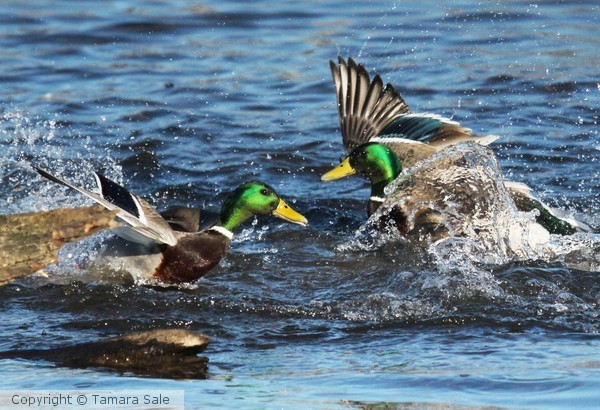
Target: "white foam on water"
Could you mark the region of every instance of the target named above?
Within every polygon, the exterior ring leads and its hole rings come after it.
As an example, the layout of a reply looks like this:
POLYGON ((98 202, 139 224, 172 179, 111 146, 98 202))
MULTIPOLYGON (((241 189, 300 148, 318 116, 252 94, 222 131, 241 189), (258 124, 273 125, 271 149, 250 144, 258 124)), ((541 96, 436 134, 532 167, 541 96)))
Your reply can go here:
POLYGON ((504 184, 503 176, 495 158, 489 149, 473 143, 463 143, 445 149, 428 159, 403 172, 387 189, 386 201, 374 215, 359 229, 351 240, 337 247, 337 251, 372 251, 391 243, 398 243, 398 252, 405 254, 407 243, 424 247, 432 261, 437 275, 429 274, 432 282, 428 286, 443 288, 445 279, 439 275, 462 276, 463 286, 461 292, 467 289, 496 297, 503 294, 490 270, 494 267, 521 261, 558 262, 573 268, 591 271, 600 270, 600 235, 593 233, 579 233, 567 236, 551 234, 536 222, 537 211, 523 212, 518 210, 504 184), (441 237, 403 236, 393 227, 381 230, 377 221, 396 204, 400 204, 408 219, 409 228, 417 225, 420 212, 425 209, 433 211, 449 234, 441 237))

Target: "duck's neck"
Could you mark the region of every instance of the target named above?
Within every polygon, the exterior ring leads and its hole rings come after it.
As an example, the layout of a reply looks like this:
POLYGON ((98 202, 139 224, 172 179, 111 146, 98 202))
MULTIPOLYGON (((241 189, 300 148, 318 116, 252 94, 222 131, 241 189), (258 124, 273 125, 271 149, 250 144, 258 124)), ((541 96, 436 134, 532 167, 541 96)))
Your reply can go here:
POLYGON ((386 161, 379 164, 377 172, 370 175, 369 178, 371 182, 371 195, 368 210, 369 216, 376 211, 379 206, 383 201, 385 197, 385 188, 398 177, 402 170, 401 164, 398 158, 395 155, 386 161))
POLYGON ((236 228, 249 218, 252 216, 245 213, 239 210, 233 210, 232 212, 222 213, 221 214, 215 225, 222 227, 232 232, 236 228))
POLYGON ((388 179, 377 182, 372 182, 371 187, 371 197, 373 197, 384 198, 385 194, 385 187, 391 183, 394 179, 388 179))
POLYGON ((391 181, 385 180, 387 181, 381 181, 377 183, 372 183, 371 188, 371 195, 369 200, 368 209, 368 216, 370 216, 377 211, 379 207, 383 202, 385 197, 385 193, 384 189, 391 181))
POLYGON ((222 227, 232 232, 236 228, 253 215, 237 197, 230 196, 225 201, 222 207, 220 215, 215 225, 222 227))
POLYGON ((371 196, 384 198, 385 194, 385 188, 398 177, 402 169, 399 160, 395 161, 391 159, 378 165, 377 173, 372 173, 369 177, 371 184, 371 196))

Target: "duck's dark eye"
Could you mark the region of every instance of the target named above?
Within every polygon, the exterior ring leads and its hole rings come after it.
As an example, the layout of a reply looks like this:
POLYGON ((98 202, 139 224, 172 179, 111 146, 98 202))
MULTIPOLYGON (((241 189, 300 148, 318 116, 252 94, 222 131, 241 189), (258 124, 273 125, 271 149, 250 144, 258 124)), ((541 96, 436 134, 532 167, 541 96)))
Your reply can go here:
POLYGON ((260 193, 262 194, 260 195, 267 196, 269 195, 269 191, 266 188, 262 188, 264 189, 261 189, 260 193))

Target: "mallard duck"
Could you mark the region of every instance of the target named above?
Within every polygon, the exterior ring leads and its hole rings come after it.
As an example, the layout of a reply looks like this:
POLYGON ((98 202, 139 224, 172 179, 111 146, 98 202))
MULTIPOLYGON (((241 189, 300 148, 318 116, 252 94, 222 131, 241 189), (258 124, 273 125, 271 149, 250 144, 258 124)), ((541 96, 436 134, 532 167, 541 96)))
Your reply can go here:
MULTIPOLYGON (((401 173, 403 166, 409 168, 438 152, 443 148, 467 141, 472 141, 485 146, 499 138, 495 135, 475 136, 470 129, 462 127, 459 123, 435 114, 427 113, 412 113, 405 101, 389 83, 384 86, 379 74, 371 80, 365 68, 350 57, 347 62, 340 56, 337 64, 330 60, 330 67, 335 85, 340 125, 344 147, 349 154, 340 165, 321 177, 324 181, 337 179, 357 172, 371 180, 371 195, 368 206, 368 215, 372 215, 385 200, 384 188, 401 173)), ((527 212, 537 210, 539 214, 536 221, 551 233, 571 234, 581 230, 590 230, 589 226, 574 220, 559 217, 540 201, 531 195, 531 189, 524 184, 506 181, 505 185, 518 209, 527 212)), ((431 212, 423 210, 424 220, 431 224, 431 212)), ((394 218, 402 219, 397 209, 394 218)))
POLYGON ((40 168, 34 167, 38 173, 52 181, 70 187, 115 212, 118 218, 124 224, 116 230, 117 235, 126 241, 123 245, 115 249, 111 256, 126 268, 130 267, 143 275, 151 282, 174 284, 194 281, 204 275, 217 265, 224 256, 233 236, 233 231, 241 224, 252 216, 269 214, 293 223, 306 226, 307 222, 306 218, 294 210, 267 184, 256 181, 243 183, 232 192, 225 200, 216 224, 204 230, 198 231, 199 215, 197 211, 172 210, 163 216, 142 198, 131 193, 122 186, 98 173, 94 173, 99 193, 92 192, 51 174, 40 168))
MULTIPOLYGON (((358 146, 337 166, 322 176, 322 181, 331 181, 358 173, 371 181, 371 195, 368 205, 368 216, 373 215, 384 202, 386 197, 385 188, 399 177, 402 171, 402 162, 391 148, 377 142, 370 142, 358 146)), ((571 218, 566 218, 559 215, 533 196, 529 187, 521 183, 506 181, 504 185, 518 210, 525 212, 538 211, 536 221, 550 233, 556 234, 569 235, 579 231, 591 231, 590 227, 571 218)), ((442 229, 439 214, 430 208, 414 209, 414 205, 398 204, 391 209, 389 216, 394 220, 396 226, 402 233, 407 234, 412 229, 432 231, 438 232, 442 229), (412 216, 413 222, 408 225, 409 212, 412 216)), ((439 161, 440 168, 431 170, 427 173, 427 177, 419 180, 420 185, 430 185, 439 180, 439 187, 445 187, 446 174, 457 168, 456 162, 448 161, 444 162, 439 161)), ((411 191, 413 197, 423 197, 410 199, 426 203, 434 202, 439 199, 423 193, 426 189, 411 191)), ((468 202, 474 200, 473 195, 466 195, 461 199, 463 208, 477 205, 465 206, 468 202)), ((461 189, 457 184, 456 190, 461 189)), ((468 175, 461 178, 466 179, 468 175)))
POLYGON ((494 135, 478 136, 472 135, 472 130, 462 127, 459 123, 435 114, 427 113, 412 113, 409 107, 390 83, 384 86, 382 80, 378 74, 371 80, 365 68, 349 57, 347 64, 343 57, 338 57, 339 65, 330 60, 330 66, 335 85, 340 126, 344 146, 348 154, 359 145, 369 142, 377 142, 391 148, 402 159, 403 167, 410 168, 417 162, 434 154, 443 148, 464 141, 475 141, 486 146, 500 137, 494 135))

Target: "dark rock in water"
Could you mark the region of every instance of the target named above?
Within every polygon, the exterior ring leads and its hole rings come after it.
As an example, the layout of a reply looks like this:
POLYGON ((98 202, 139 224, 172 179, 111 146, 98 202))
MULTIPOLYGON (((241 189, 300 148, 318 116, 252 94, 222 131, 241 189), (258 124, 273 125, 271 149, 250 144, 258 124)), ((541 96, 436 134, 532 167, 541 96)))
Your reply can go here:
POLYGON ((33 360, 46 360, 61 366, 76 368, 96 367, 113 369, 122 372, 131 372, 141 376, 180 379, 206 379, 208 367, 208 358, 196 356, 204 351, 210 340, 208 336, 192 331, 180 329, 161 329, 136 333, 128 335, 52 349, 37 349, 0 352, 0 359, 7 358, 21 358, 33 360))

